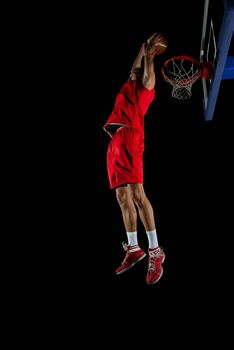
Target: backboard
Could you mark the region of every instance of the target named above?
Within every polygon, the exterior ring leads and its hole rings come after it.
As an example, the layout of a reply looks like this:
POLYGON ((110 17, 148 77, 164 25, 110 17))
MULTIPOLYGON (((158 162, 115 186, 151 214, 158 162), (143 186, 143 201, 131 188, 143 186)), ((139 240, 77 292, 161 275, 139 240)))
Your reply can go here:
POLYGON ((214 65, 214 69, 212 78, 207 80, 202 77, 203 96, 204 116, 207 121, 212 120, 214 113, 217 100, 221 86, 222 80, 229 79, 234 79, 234 47, 233 43, 234 21, 234 0, 204 0, 204 8, 201 39, 200 54, 200 62, 212 61, 214 65))

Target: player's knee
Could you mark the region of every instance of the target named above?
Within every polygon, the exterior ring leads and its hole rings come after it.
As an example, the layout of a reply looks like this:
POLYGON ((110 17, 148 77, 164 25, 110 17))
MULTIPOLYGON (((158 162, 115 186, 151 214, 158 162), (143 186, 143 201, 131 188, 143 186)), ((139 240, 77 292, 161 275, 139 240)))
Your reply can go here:
POLYGON ((124 191, 121 190, 116 192, 116 197, 118 202, 121 207, 126 206, 126 204, 128 201, 128 194, 124 191))
POLYGON ((144 206, 147 199, 145 195, 145 194, 140 191, 137 190, 132 192, 132 197, 136 205, 141 208, 142 207, 144 206))

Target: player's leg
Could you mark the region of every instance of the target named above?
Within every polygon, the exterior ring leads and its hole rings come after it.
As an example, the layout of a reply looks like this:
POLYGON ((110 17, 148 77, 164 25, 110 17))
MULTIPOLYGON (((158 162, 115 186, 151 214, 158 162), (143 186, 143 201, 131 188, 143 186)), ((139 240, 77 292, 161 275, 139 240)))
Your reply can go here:
POLYGON ((137 237, 137 213, 133 199, 132 194, 128 186, 121 186, 116 189, 116 195, 122 214, 124 224, 126 231, 128 243, 129 244, 123 243, 123 247, 126 252, 125 258, 124 259, 120 266, 116 271, 117 274, 123 273, 129 269, 146 256, 144 250, 139 247, 137 237))
POLYGON ((139 215, 142 222, 144 226, 146 231, 151 231, 156 229, 154 215, 153 209, 151 204, 145 193, 144 189, 143 184, 129 184, 129 190, 131 193, 132 198, 138 209, 139 215))
POLYGON ((148 253, 149 252, 148 266, 148 270, 146 278, 147 283, 150 284, 156 283, 162 275, 163 271, 162 264, 165 258, 165 255, 161 247, 159 247, 156 229, 153 209, 151 204, 145 193, 144 189, 143 184, 130 184, 129 187, 132 193, 132 197, 138 209, 139 215, 142 222, 145 228, 148 239, 149 245, 148 253))
POLYGON ((121 210, 125 228, 127 233, 128 232, 135 232, 137 229, 137 214, 135 206, 133 201, 131 192, 128 186, 121 186, 116 189, 116 197, 119 204, 121 210))

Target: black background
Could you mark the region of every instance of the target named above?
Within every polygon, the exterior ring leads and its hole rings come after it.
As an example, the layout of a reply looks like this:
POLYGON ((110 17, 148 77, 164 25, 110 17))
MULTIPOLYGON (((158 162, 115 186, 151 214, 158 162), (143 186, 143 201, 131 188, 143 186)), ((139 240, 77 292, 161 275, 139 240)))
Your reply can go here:
MULTIPOLYGON (((86 37, 88 44, 85 48, 84 63, 88 54, 87 82, 91 82, 87 89, 87 105, 80 115, 86 127, 85 135, 91 156, 86 158, 88 171, 84 172, 87 185, 81 187, 88 191, 87 209, 89 221, 87 225, 87 240, 92 236, 92 249, 98 261, 100 288, 104 285, 114 290, 120 290, 120 296, 124 290, 143 290, 147 293, 154 293, 165 288, 180 288, 180 284, 188 286, 192 289, 211 288, 217 283, 217 274, 221 280, 224 273, 222 265, 216 264, 217 252, 229 238, 228 222, 230 221, 228 200, 231 177, 231 158, 232 140, 229 133, 232 111, 230 96, 234 80, 222 82, 213 120, 207 123, 204 118, 201 81, 194 84, 191 99, 184 102, 171 98, 171 86, 162 80, 161 67, 164 61, 173 55, 186 54, 199 57, 203 10, 203 0, 185 12, 183 2, 170 4, 168 17, 168 4, 158 4, 154 9, 148 4, 146 9, 133 8, 130 12, 120 7, 114 9, 102 8, 108 14, 92 25, 93 32, 86 37), (164 275, 160 283, 152 287, 145 285, 146 264, 142 263, 127 274, 115 277, 115 270, 123 256, 121 242, 126 238, 120 210, 116 201, 114 192, 110 190, 106 170, 106 151, 110 137, 101 129, 113 107, 115 96, 122 84, 128 77, 130 68, 142 42, 155 30, 167 34, 169 44, 166 52, 155 60, 157 80, 157 97, 148 112, 145 122, 146 137, 145 142, 145 190, 154 207, 159 239, 167 255, 164 275)), ((147 244, 143 228, 139 222, 139 241, 145 248, 147 244)))
MULTIPOLYGON (((215 310, 224 311, 220 302, 220 292, 230 293, 230 279, 231 205, 231 189, 233 185, 231 166, 233 143, 231 124, 233 109, 230 94, 233 90, 233 80, 222 82, 213 120, 206 123, 203 112, 201 80, 194 84, 192 97, 186 101, 179 101, 171 97, 171 86, 162 79, 161 70, 163 62, 173 55, 186 54, 199 57, 203 10, 203 1, 181 2, 151 2, 139 5, 130 2, 127 9, 126 4, 116 3, 109 5, 93 4, 89 10, 74 12, 72 8, 60 20, 59 39, 63 44, 57 53, 59 62, 51 62, 59 69, 55 73, 58 94, 54 98, 56 112, 52 112, 53 118, 48 131, 50 146, 47 150, 46 195, 45 199, 47 230, 41 239, 44 253, 46 286, 42 290, 56 315, 69 312, 80 316, 85 325, 91 323, 97 324, 101 315, 107 320, 113 321, 118 316, 126 324, 156 315, 163 322, 176 323, 181 312, 183 320, 202 311, 204 320, 215 310), (110 138, 102 128, 112 109, 116 93, 127 78, 133 62, 143 41, 154 31, 164 32, 168 39, 168 50, 155 60, 157 96, 147 113, 145 121, 145 190, 154 208, 159 241, 165 252, 164 274, 157 284, 148 287, 145 281, 148 262, 144 260, 126 274, 116 276, 115 270, 123 259, 122 241, 126 239, 120 210, 113 191, 109 189, 106 167, 106 152, 110 138), (207 308, 200 307, 204 302, 207 308)), ((147 241, 143 227, 139 221, 138 239, 143 248, 147 249, 147 241)))

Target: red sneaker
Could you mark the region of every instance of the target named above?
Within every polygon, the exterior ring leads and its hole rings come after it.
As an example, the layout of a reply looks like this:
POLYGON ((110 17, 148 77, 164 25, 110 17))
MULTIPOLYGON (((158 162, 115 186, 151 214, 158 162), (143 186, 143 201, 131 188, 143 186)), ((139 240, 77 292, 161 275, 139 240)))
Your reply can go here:
POLYGON ((122 244, 124 249, 126 252, 125 258, 124 259, 120 266, 116 271, 116 274, 120 274, 126 271, 136 264, 138 262, 142 260, 146 255, 145 251, 142 249, 137 245, 133 246, 129 246, 125 243, 123 242, 122 244))
POLYGON ((148 270, 146 278, 146 282, 149 284, 153 284, 157 282, 161 277, 163 273, 162 263, 163 263, 165 259, 165 255, 161 247, 158 247, 154 249, 149 249, 148 268, 148 270))

